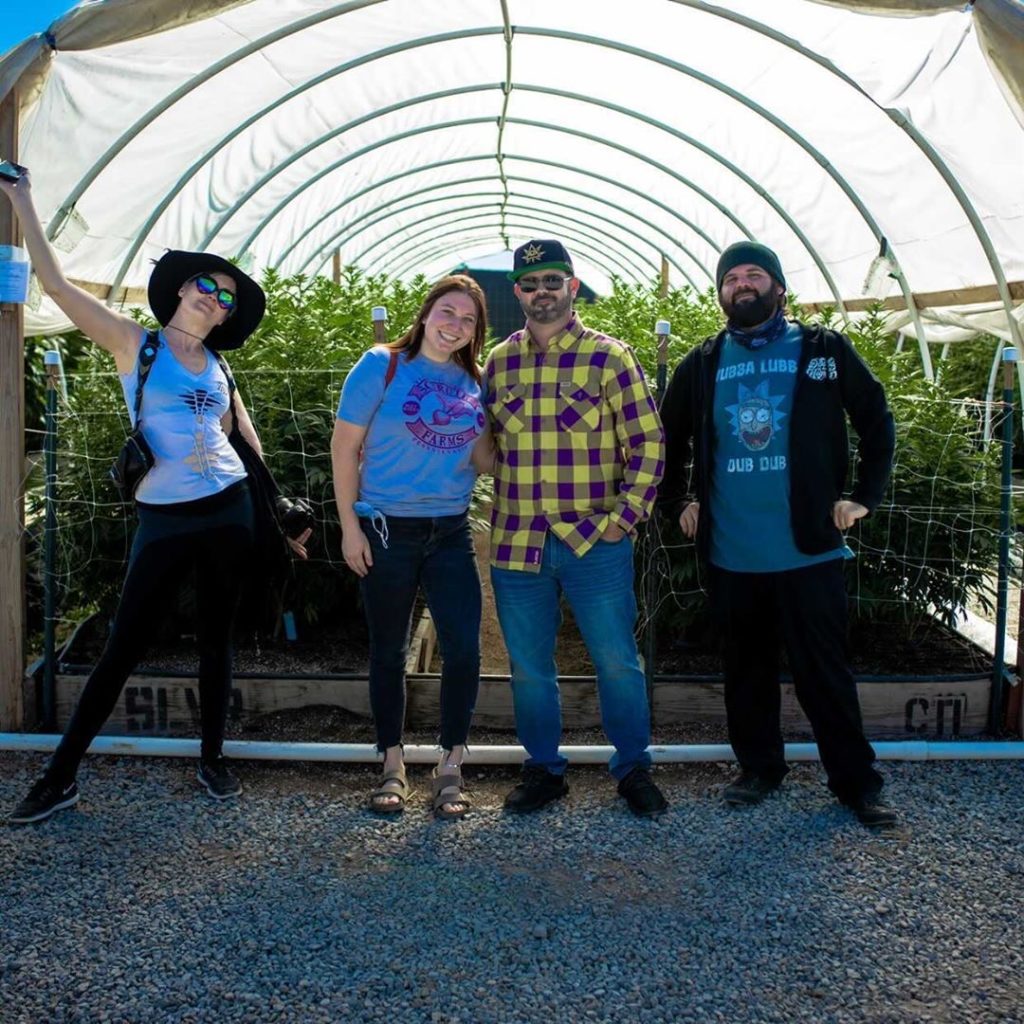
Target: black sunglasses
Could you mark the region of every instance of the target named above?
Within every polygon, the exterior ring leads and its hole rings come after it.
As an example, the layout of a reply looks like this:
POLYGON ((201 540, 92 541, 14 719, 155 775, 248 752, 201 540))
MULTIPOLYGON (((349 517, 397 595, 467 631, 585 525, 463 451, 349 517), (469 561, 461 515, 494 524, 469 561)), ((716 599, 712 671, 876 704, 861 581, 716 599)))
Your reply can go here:
POLYGON ((543 275, 539 281, 536 279, 527 279, 521 278, 518 282, 521 291, 528 294, 536 291, 542 287, 548 291, 558 291, 571 279, 560 275, 543 275))

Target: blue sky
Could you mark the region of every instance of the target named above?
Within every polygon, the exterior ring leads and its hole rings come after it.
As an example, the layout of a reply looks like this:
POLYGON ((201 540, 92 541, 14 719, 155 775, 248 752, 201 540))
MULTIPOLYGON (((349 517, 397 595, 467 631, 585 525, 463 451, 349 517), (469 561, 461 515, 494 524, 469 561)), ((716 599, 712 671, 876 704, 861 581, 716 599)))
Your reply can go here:
POLYGON ((76 6, 76 0, 0 0, 3 11, 0 21, 0 56, 28 36, 43 31, 62 14, 76 6))

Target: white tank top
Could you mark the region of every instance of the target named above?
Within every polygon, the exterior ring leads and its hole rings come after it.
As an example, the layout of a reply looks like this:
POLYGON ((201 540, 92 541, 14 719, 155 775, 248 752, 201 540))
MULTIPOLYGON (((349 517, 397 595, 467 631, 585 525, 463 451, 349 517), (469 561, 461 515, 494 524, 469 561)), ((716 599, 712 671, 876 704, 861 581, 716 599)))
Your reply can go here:
MULTIPOLYGON (((228 385, 214 355, 206 351, 206 367, 196 375, 179 362, 161 332, 159 347, 144 387, 141 412, 142 432, 156 460, 136 491, 137 500, 146 504, 169 504, 189 501, 214 495, 247 476, 244 467, 223 430, 220 421, 229 408, 228 385)), ((137 364, 129 373, 119 375, 123 392, 133 423, 137 376, 137 364)))

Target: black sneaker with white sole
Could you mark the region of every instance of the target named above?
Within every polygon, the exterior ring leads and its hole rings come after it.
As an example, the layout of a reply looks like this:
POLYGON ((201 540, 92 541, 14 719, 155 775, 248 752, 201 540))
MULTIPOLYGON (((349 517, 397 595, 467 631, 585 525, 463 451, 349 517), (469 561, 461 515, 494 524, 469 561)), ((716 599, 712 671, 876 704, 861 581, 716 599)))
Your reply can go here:
POLYGON ((56 812, 76 804, 79 799, 79 790, 74 780, 69 783, 55 782, 44 777, 33 785, 28 794, 7 818, 8 823, 13 825, 37 823, 47 819, 56 812))
POLYGON ((208 794, 215 799, 224 800, 238 796, 242 791, 241 783, 229 768, 225 757, 219 757, 212 761, 200 761, 196 772, 196 776, 201 785, 205 787, 208 794))

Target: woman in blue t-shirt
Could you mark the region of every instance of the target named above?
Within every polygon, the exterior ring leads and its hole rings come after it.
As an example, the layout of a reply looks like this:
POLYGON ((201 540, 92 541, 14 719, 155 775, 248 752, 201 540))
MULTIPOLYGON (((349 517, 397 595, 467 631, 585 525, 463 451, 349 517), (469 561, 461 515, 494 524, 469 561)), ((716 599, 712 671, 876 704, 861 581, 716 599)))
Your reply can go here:
POLYGON ((370 797, 370 808, 381 814, 401 813, 410 792, 403 759, 402 730, 405 714, 405 662, 415 598, 421 587, 436 627, 442 655, 440 761, 432 776, 433 810, 440 817, 461 818, 470 806, 462 785, 461 765, 479 685, 481 592, 467 512, 477 472, 491 469, 492 451, 481 401, 479 361, 487 331, 485 298, 478 284, 467 276, 448 276, 432 286, 411 328, 397 341, 365 352, 345 380, 332 439, 334 484, 342 531, 342 551, 346 564, 358 575, 370 636, 370 696, 379 752, 384 755, 383 778, 370 797))
MULTIPOLYGON (((31 199, 28 174, 15 183, 0 180, 0 190, 8 197, 21 224, 35 273, 48 295, 86 336, 113 356, 133 421, 140 370, 149 363, 138 420, 155 461, 135 490, 138 520, 125 581, 106 646, 87 682, 66 731, 45 772, 7 820, 17 825, 38 822, 78 801, 77 768, 88 747, 112 711, 125 681, 140 659, 187 571, 195 566, 202 740, 197 779, 210 796, 223 800, 240 794, 242 788, 221 754, 232 678, 231 629, 253 543, 253 507, 243 463, 228 438, 236 413, 240 435, 260 454, 258 434, 236 392, 233 405, 228 384, 215 353, 240 347, 260 323, 266 301, 259 285, 219 255, 170 250, 157 261, 148 283, 149 304, 162 328, 152 342, 136 322, 112 309, 67 279, 47 239, 31 199)), ((290 544, 302 558, 308 531, 290 544)))

